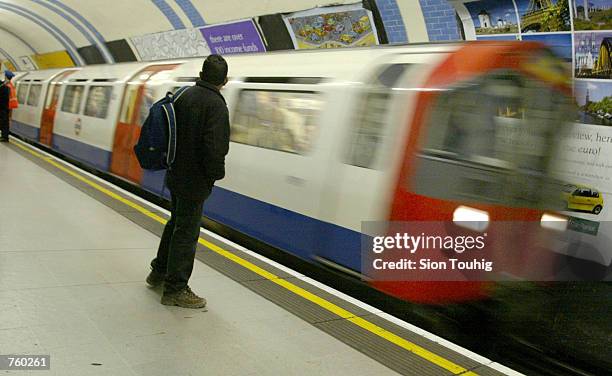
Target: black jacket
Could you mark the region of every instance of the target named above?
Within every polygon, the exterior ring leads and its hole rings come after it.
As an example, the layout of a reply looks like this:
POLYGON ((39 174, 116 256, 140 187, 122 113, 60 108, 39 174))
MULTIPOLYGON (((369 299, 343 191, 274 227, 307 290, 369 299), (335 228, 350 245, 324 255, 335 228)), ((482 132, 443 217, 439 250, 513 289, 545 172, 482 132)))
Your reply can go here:
POLYGON ((186 90, 175 103, 175 109, 177 124, 177 143, 175 159, 167 174, 167 185, 173 195, 186 199, 199 200, 204 199, 209 195, 215 180, 222 179, 225 175, 224 159, 229 150, 229 141, 230 131, 228 110, 224 99, 217 88, 213 85, 200 80, 195 86, 186 90))
POLYGON ((0 112, 8 114, 9 110, 8 105, 9 105, 10 95, 10 89, 7 84, 7 81, 3 81, 5 82, 0 82, 0 112))

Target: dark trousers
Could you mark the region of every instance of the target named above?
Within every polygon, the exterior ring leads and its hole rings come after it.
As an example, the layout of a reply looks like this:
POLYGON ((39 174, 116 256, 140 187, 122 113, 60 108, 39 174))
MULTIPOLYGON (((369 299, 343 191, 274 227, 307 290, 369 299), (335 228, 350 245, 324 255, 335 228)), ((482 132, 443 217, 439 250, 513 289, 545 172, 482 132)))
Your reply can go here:
POLYGON ((151 267, 157 272, 166 275, 164 289, 170 293, 179 291, 186 287, 193 270, 196 249, 199 236, 203 204, 205 199, 199 200, 186 199, 172 195, 172 204, 171 217, 165 226, 158 250, 157 256, 151 263, 151 267))
POLYGON ((1 111, 0 112, 0 131, 1 135, 0 135, 2 139, 9 139, 9 112, 1 111))

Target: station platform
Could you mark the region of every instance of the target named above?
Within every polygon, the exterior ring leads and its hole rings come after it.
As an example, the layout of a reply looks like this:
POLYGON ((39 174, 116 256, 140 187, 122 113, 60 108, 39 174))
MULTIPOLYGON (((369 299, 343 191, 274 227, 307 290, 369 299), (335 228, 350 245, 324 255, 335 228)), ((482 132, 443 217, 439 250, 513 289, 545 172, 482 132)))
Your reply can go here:
POLYGON ((193 275, 190 284, 194 291, 208 299, 207 309, 193 310, 160 305, 160 291, 148 288, 144 282, 168 213, 100 179, 15 139, 0 145, 0 354, 50 355, 50 371, 0 370, 1 375, 281 375, 515 375, 519 373, 477 355, 312 280, 206 231, 202 231, 193 275))

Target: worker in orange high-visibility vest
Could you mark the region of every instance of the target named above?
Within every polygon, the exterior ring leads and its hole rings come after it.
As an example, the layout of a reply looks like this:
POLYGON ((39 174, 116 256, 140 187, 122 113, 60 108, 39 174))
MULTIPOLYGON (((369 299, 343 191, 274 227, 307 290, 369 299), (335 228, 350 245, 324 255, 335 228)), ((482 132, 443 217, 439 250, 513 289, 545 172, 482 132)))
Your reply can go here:
POLYGON ((2 141, 8 141, 8 133, 9 133, 8 129, 10 125, 12 117, 12 110, 18 108, 19 105, 16 93, 16 89, 11 80, 15 76, 13 72, 9 70, 5 70, 5 85, 8 87, 9 91, 8 112, 7 117, 8 115, 7 124, 3 124, 3 128, 7 128, 2 133, 2 141))
POLYGON ((9 106, 9 110, 17 109, 19 105, 16 93, 16 89, 13 83, 12 82, 12 78, 15 76, 14 73, 9 70, 5 70, 5 75, 7 82, 7 84, 10 90, 9 106))

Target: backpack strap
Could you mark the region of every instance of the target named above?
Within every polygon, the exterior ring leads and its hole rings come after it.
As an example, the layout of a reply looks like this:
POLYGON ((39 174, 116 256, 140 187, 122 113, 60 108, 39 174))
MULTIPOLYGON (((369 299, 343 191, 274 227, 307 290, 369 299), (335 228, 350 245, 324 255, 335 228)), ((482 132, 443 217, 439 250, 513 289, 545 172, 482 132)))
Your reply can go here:
POLYGON ((170 99, 170 103, 164 103, 162 107, 165 113, 167 119, 168 129, 168 143, 166 159, 166 163, 169 169, 170 168, 175 158, 176 153, 177 131, 176 116, 173 104, 177 101, 180 97, 190 86, 183 86, 174 93, 168 92, 166 96, 170 99))
POLYGON ((184 87, 180 87, 172 96, 172 98, 173 102, 177 101, 180 97, 186 90, 190 88, 190 86, 182 86, 184 87))

